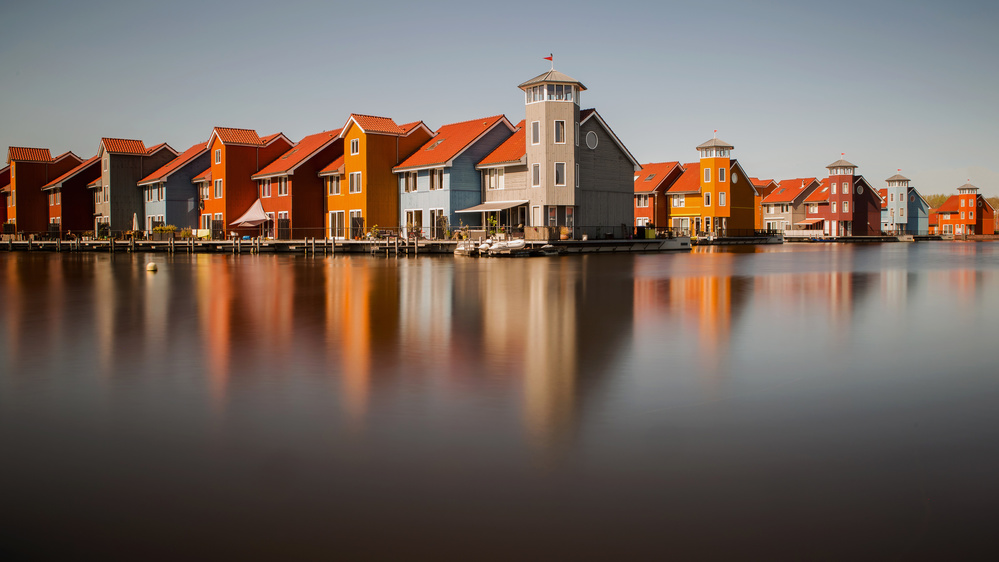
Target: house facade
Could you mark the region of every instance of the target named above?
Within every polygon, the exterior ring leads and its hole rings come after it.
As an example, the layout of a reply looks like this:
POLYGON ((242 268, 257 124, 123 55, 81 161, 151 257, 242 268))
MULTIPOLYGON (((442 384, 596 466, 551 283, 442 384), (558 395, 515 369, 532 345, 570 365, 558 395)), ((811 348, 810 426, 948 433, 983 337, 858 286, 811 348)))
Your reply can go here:
POLYGON ((799 223, 807 230, 814 230, 818 234, 829 235, 831 225, 830 182, 829 178, 823 178, 815 190, 805 198, 804 204, 805 208, 805 218, 799 223))
POLYGON ((829 173, 829 188, 828 229, 823 229, 832 236, 878 236, 881 231, 881 197, 862 176, 856 175, 856 166, 843 158, 827 166, 829 173))
POLYGON ((104 228, 114 232, 136 229, 143 230, 146 223, 145 206, 143 191, 138 185, 139 181, 177 157, 177 152, 165 143, 147 149, 142 140, 109 138, 102 138, 98 152, 98 157, 101 162, 101 176, 100 191, 95 191, 94 202, 94 231, 98 232, 104 228))
POLYGON ((403 228, 404 234, 438 238, 443 238, 451 228, 465 225, 474 227, 481 226, 478 214, 458 215, 455 211, 481 204, 483 190, 505 189, 505 175, 502 167, 479 171, 475 165, 513 135, 515 128, 503 114, 441 126, 427 142, 393 170, 397 174, 400 209, 399 223, 403 228))
POLYGON ((4 234, 32 234, 49 232, 49 209, 47 192, 42 191, 42 187, 81 164, 84 161, 70 151, 53 158, 48 148, 8 147, 8 161, 9 184, 7 190, 6 222, 3 230, 4 234))
POLYGON ((678 161, 673 162, 651 163, 643 165, 634 177, 635 227, 657 227, 668 228, 670 224, 670 209, 667 192, 669 188, 683 173, 683 168, 678 161))
MULTIPOLYGON (((207 143, 210 161, 211 182, 207 194, 203 193, 199 225, 202 230, 211 230, 214 238, 225 238, 230 231, 243 232, 237 228, 231 227, 230 223, 245 213, 258 198, 258 185, 251 177, 292 148, 293 143, 281 133, 260 137, 254 130, 223 127, 215 127, 207 143)), ((247 233, 256 233, 258 229, 253 229, 247 233)))
POLYGON ((267 236, 283 239, 314 237, 324 237, 324 207, 325 203, 324 178, 319 175, 326 165, 343 156, 343 141, 339 136, 341 131, 337 129, 307 136, 252 177, 257 183, 259 200, 268 220, 265 226, 267 236))
POLYGON ((897 234, 911 233, 908 228, 908 203, 909 179, 899 173, 885 180, 887 186, 878 191, 882 199, 881 210, 881 230, 886 233, 897 234))
POLYGON ((908 189, 907 212, 907 232, 921 235, 929 233, 929 205, 927 202, 915 188, 910 186, 908 189))
POLYGON ((776 189, 771 191, 762 201, 764 217, 764 229, 784 232, 787 235, 794 235, 798 232, 805 231, 811 223, 805 222, 808 218, 805 200, 821 184, 815 177, 782 180, 776 189))
POLYGON ((87 185, 101 177, 101 160, 95 155, 61 176, 41 188, 48 198, 49 220, 49 229, 51 233, 57 233, 61 237, 70 230, 80 233, 93 229, 94 199, 87 185))
POLYGON ((965 235, 988 235, 995 234, 995 210, 992 206, 979 192, 979 188, 969 183, 958 188, 958 195, 954 195, 947 199, 937 210, 938 229, 940 234, 965 235))
POLYGON ((750 180, 754 187, 757 194, 754 201, 755 211, 755 226, 756 230, 760 230, 764 229, 764 224, 762 200, 772 192, 777 187, 777 183, 772 179, 762 179, 751 177, 750 180))
POLYGON ((391 118, 355 114, 351 114, 340 133, 344 150, 342 168, 325 167, 321 172, 327 184, 326 228, 334 233, 343 232, 346 237, 359 238, 376 226, 381 229, 398 230, 400 225, 398 179, 393 170, 426 143, 434 133, 421 121, 398 126, 391 118), (335 195, 330 195, 334 186, 338 189, 335 195))
POLYGON ((150 231, 157 226, 172 225, 180 228, 197 228, 200 214, 199 205, 200 201, 199 192, 193 181, 209 164, 209 156, 207 148, 204 143, 197 143, 141 180, 137 184, 143 195, 146 220, 144 226, 145 230, 150 231))

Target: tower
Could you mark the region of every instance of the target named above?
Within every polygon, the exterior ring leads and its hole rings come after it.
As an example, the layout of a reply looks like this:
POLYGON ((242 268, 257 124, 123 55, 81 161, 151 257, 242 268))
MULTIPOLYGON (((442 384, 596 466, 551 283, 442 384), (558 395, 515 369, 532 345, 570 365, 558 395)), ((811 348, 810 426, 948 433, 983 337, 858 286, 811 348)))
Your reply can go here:
POLYGON ((728 220, 731 216, 731 196, 729 171, 731 167, 730 152, 735 147, 715 137, 710 140, 697 146, 700 156, 700 182, 702 198, 704 231, 712 233, 720 231, 725 231, 728 227, 728 220))
POLYGON ((887 184, 886 195, 886 202, 884 216, 882 222, 886 231, 893 232, 902 232, 907 230, 907 218, 906 214, 907 202, 907 196, 910 179, 898 173, 886 180, 887 184))
POLYGON ((854 177, 857 166, 843 159, 841 159, 829 165, 828 164, 830 189, 829 193, 831 229, 831 234, 835 236, 849 236, 853 234, 853 214, 856 209, 854 203, 854 177))
POLYGON ((958 188, 958 192, 960 217, 964 232, 955 232, 955 234, 977 234, 976 226, 976 222, 979 218, 980 210, 978 206, 978 187, 967 183, 958 188))
MULTIPOLYGON (((525 92, 527 183, 530 194, 530 205, 544 211, 542 216, 532 216, 530 224, 534 226, 574 226, 575 207, 577 203, 578 179, 579 126, 580 112, 579 104, 581 92, 586 89, 582 83, 554 69, 523 83, 518 87, 525 92)), ((536 211, 532 215, 542 214, 536 211)))

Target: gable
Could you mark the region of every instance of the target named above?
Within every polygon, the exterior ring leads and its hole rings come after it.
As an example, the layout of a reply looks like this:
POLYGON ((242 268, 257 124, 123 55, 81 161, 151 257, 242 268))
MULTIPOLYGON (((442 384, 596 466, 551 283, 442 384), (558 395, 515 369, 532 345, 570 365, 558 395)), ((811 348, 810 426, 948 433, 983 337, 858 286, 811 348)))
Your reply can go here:
MULTIPOLYGON (((601 127, 617 147, 633 165, 635 171, 641 170, 641 165, 634 157, 598 113, 595 109, 581 110, 580 119, 581 136, 585 137, 582 132, 583 125, 588 122, 593 121, 601 127)), ((581 150, 585 145, 585 141, 581 139, 580 146, 581 150)))

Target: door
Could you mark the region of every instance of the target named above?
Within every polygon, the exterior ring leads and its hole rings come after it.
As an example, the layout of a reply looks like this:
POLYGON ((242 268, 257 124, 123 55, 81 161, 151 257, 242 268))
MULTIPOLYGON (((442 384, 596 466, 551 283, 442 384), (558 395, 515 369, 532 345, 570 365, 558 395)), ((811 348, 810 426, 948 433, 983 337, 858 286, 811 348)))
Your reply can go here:
POLYGON ((329 214, 329 237, 335 239, 343 239, 345 236, 345 211, 331 211, 329 214))

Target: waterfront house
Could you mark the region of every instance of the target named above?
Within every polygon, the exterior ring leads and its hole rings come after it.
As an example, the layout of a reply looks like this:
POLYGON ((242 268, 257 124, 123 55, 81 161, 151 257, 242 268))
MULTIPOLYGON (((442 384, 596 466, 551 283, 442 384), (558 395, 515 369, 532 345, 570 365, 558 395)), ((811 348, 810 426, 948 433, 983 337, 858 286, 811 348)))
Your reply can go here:
POLYGON ((501 225, 513 228, 522 225, 529 228, 524 234, 529 238, 547 239, 555 229, 564 230, 567 236, 625 236, 631 234, 634 222, 634 174, 641 166, 595 109, 580 109, 581 92, 587 89, 580 82, 553 69, 518 85, 525 95, 524 157, 514 156, 521 149, 509 145, 514 136, 478 164, 477 169, 505 168, 504 190, 484 190, 483 204, 461 210, 467 213, 488 213, 498 218, 501 225))
POLYGON ((952 195, 937 210, 939 234, 968 235, 990 235, 995 233, 995 210, 992 206, 979 192, 979 188, 971 184, 967 183, 958 188, 958 195, 952 195))
POLYGON ((764 230, 764 225, 762 199, 769 195, 777 187, 777 183, 772 179, 763 179, 751 177, 750 180, 756 190, 757 194, 754 200, 755 214, 754 227, 758 230, 764 230))
POLYGON ((342 171, 338 174, 330 174, 327 166, 321 173, 327 180, 327 226, 332 232, 344 227, 349 238, 359 238, 375 227, 391 230, 399 229, 399 199, 398 180, 393 169, 424 145, 434 133, 421 121, 398 125, 390 118, 357 114, 351 114, 341 131, 340 137, 343 141, 343 158, 342 171), (342 180, 345 185, 337 185, 337 195, 330 195, 330 182, 342 180))
POLYGON ((9 170, 9 185, 7 189, 7 215, 3 234, 34 234, 47 232, 49 221, 48 198, 41 188, 46 184, 81 164, 84 161, 70 151, 53 158, 48 148, 9 147, 7 163, 9 170))
POLYGON ((806 235, 807 228, 820 221, 816 219, 811 219, 807 216, 805 200, 815 190, 819 187, 820 183, 815 177, 782 180, 778 185, 777 189, 773 190, 762 201, 764 216, 764 225, 767 230, 775 230, 783 232, 785 236, 806 235))
POLYGON ((7 224, 7 217, 8 195, 10 191, 10 167, 9 164, 0 169, 0 224, 7 224))
POLYGON ((678 161, 669 162, 653 163, 644 164, 634 177, 634 196, 635 206, 634 210, 635 218, 634 223, 636 227, 648 226, 668 228, 670 223, 670 210, 667 192, 668 188, 683 174, 683 168, 678 161))
POLYGON ((110 138, 101 138, 98 155, 101 161, 101 176, 100 190, 95 193, 94 218, 95 232, 100 229, 100 224, 107 224, 111 232, 142 229, 146 221, 143 191, 137 183, 151 173, 177 157, 178 153, 165 142, 147 149, 142 140, 110 138))
POLYGON ((702 206, 699 162, 682 164, 680 176, 667 188, 666 193, 668 200, 670 223, 671 229, 697 235, 702 229, 702 206))
MULTIPOLYGON (((202 193, 201 229, 210 230, 215 238, 227 238, 229 231, 244 232, 230 224, 245 213, 258 198, 258 185, 251 177, 290 149, 294 145, 282 132, 260 137, 254 130, 224 127, 215 127, 206 145, 209 151, 211 184, 207 194, 202 193)), ((244 229, 246 234, 257 234, 258 228, 244 229)))
POLYGON ((434 238, 442 238, 450 228, 466 222, 470 226, 479 226, 477 214, 466 215, 459 219, 455 212, 481 203, 483 190, 505 190, 505 173, 502 167, 476 171, 476 164, 514 134, 515 128, 503 114, 441 126, 425 144, 393 170, 398 176, 399 205, 400 209, 399 224, 403 226, 406 235, 414 234, 434 238))
POLYGON ((144 226, 147 232, 158 226, 172 225, 178 228, 197 228, 199 213, 199 192, 192 180, 209 165, 209 155, 205 143, 197 143, 138 182, 138 186, 143 193, 146 221, 144 226))
POLYGON ((809 195, 805 198, 805 218, 802 222, 806 230, 815 230, 822 234, 829 235, 829 224, 828 220, 831 218, 830 209, 830 182, 829 178, 824 178, 819 182, 819 186, 809 195))
POLYGON ((908 198, 906 213, 907 223, 906 228, 909 233, 916 234, 925 234, 929 233, 928 220, 929 204, 914 187, 908 186, 907 194, 908 198))
POLYGON ((878 190, 879 194, 882 199, 881 206, 881 231, 885 233, 902 234, 908 230, 908 216, 907 212, 908 202, 909 179, 899 173, 885 180, 887 187, 878 190))
POLYGON ((516 126, 513 134, 480 161, 475 167, 483 174, 482 203, 460 210, 461 216, 460 220, 469 225, 484 225, 483 216, 488 214, 498 225, 520 224, 529 225, 526 208, 528 203, 526 190, 528 179, 525 120, 521 120, 516 126), (511 194, 525 198, 509 200, 511 194), (514 212, 518 213, 517 218, 509 216, 514 212), (491 180, 486 180, 487 175, 491 180))
POLYGON ((330 205, 338 206, 339 198, 342 194, 341 187, 344 169, 344 155, 340 156, 320 170, 319 175, 326 187, 326 196, 325 200, 327 237, 334 239, 342 239, 346 238, 348 231, 346 223, 346 212, 330 205))
POLYGON ((307 136, 252 177, 258 183, 258 195, 262 210, 268 219, 266 226, 268 236, 282 239, 316 237, 324 237, 324 178, 319 175, 326 165, 343 155, 343 141, 340 135, 341 130, 337 129, 307 136))
POLYGON ((74 231, 78 234, 93 229, 94 200, 87 186, 101 176, 101 160, 95 155, 44 186, 42 190, 47 194, 49 214, 49 231, 62 237, 63 233, 74 231))
POLYGON ((856 175, 856 166, 843 158, 827 166, 829 173, 829 215, 827 232, 834 236, 876 236, 881 234, 881 198, 877 190, 873 189, 862 175, 856 175))
POLYGON ((929 209, 927 217, 927 234, 940 234, 939 223, 938 218, 937 209, 929 209))

